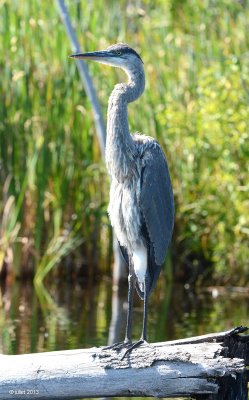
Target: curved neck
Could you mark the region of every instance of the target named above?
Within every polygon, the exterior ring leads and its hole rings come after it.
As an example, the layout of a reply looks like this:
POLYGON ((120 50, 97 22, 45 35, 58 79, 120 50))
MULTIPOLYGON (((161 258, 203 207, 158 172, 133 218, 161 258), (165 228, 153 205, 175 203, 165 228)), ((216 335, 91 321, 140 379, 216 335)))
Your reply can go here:
POLYGON ((129 79, 127 84, 123 83, 116 85, 109 99, 108 107, 107 124, 106 157, 106 162, 108 170, 111 176, 114 177, 121 182, 128 176, 137 172, 136 166, 134 160, 137 151, 132 136, 130 135, 128 121, 128 112, 127 108, 129 103, 136 100, 143 93, 145 82, 144 72, 141 66, 141 68, 134 71, 126 70, 129 79))

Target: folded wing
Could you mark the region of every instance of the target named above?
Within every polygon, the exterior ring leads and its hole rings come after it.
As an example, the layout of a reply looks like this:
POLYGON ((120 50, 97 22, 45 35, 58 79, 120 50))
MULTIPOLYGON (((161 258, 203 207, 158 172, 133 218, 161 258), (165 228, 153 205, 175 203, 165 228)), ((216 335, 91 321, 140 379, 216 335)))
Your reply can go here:
POLYGON ((157 266, 161 266, 164 262, 167 250, 171 240, 174 223, 174 202, 172 188, 167 163, 164 155, 158 143, 154 141, 148 143, 148 146, 143 153, 142 158, 142 177, 141 182, 140 205, 142 214, 150 241, 153 247, 154 261, 157 266))

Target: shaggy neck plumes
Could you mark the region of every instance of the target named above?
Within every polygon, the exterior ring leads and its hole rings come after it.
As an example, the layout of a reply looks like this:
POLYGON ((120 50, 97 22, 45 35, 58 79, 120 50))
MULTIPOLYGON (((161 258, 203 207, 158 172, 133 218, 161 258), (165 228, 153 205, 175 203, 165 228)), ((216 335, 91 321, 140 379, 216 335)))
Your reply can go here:
POLYGON ((132 136, 130 135, 128 121, 128 111, 127 109, 128 103, 134 101, 143 93, 145 82, 144 74, 142 66, 134 71, 126 71, 129 77, 129 80, 127 84, 124 83, 116 85, 109 99, 108 108, 107 129, 106 152, 106 162, 108 170, 111 176, 121 182, 131 174, 137 173, 134 158, 136 155, 136 148, 132 136))

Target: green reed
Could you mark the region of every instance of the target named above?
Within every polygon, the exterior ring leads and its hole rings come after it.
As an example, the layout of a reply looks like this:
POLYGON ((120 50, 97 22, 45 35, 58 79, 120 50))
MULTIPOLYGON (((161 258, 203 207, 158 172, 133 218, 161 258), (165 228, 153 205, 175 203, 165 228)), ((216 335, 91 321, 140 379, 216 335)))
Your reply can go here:
MULTIPOLYGON (((249 11, 248 2, 212 1, 143 1, 138 5, 121 1, 68 2, 71 17, 84 50, 101 49, 114 42, 125 41, 137 48, 143 57, 147 78, 146 90, 142 98, 128 110, 131 131, 140 131, 156 137, 165 148, 172 177, 176 202, 176 229, 171 253, 176 274, 180 274, 186 260, 194 272, 206 274, 201 268, 201 261, 213 262, 215 275, 222 281, 245 282, 249 275, 248 266, 249 205, 248 198, 249 44, 248 31, 249 11)), ((1 98, 0 111, 0 177, 3 190, 0 200, 1 223, 0 254, 0 265, 5 261, 14 267, 15 274, 21 274, 24 266, 37 271, 40 280, 67 254, 85 258, 90 266, 94 256, 107 269, 105 260, 109 247, 109 227, 106 212, 108 197, 108 180, 98 147, 90 105, 82 87, 74 61, 67 58, 71 52, 64 28, 60 21, 55 4, 35 1, 23 3, 3 0, 1 4, 0 27, 1 74, 0 87, 1 98)), ((105 114, 109 95, 115 82, 124 78, 123 72, 94 64, 89 65, 105 114)))

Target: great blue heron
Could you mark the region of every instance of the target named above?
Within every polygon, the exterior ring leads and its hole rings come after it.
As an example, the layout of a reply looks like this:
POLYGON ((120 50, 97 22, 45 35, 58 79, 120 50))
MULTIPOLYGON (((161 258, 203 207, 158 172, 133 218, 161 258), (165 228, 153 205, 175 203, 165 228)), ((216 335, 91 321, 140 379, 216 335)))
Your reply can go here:
MULTIPOLYGON (((121 83, 116 85, 109 99, 108 106, 106 153, 105 153, 107 169, 111 177, 110 200, 108 210, 109 216, 125 259, 129 267, 128 285, 128 308, 125 341, 111 346, 116 349, 126 348, 125 354, 137 346, 147 341, 147 310, 148 298, 157 281, 172 235, 174 220, 174 203, 171 183, 165 156, 158 142, 153 138, 140 134, 131 135, 129 130, 127 109, 128 103, 135 101, 144 92, 145 79, 143 62, 138 53, 126 44, 120 43, 111 46, 102 51, 72 54, 72 58, 94 61, 123 69, 128 76, 128 83, 121 83), (131 318, 135 287, 138 294, 144 301, 143 325, 141 339, 133 344, 131 340, 131 318)), ((143 119, 142 113, 139 118, 143 119)))

